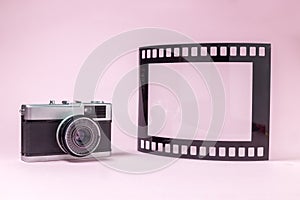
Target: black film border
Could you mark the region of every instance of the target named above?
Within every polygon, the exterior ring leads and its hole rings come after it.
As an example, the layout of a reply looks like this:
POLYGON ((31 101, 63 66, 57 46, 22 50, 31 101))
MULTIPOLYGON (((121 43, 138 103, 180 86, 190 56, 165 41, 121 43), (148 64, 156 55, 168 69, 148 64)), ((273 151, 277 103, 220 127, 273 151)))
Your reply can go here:
POLYGON ((263 43, 196 43, 194 44, 178 44, 150 46, 139 48, 139 77, 140 85, 139 89, 138 142, 138 151, 156 155, 194 159, 214 160, 237 161, 248 161, 269 160, 269 140, 270 134, 269 130, 270 118, 270 92, 271 70, 271 45, 263 43), (192 140, 152 136, 148 135, 148 84, 149 68, 151 64, 160 63, 182 63, 185 62, 252 62, 253 69, 252 106, 252 122, 251 141, 220 141, 192 140))

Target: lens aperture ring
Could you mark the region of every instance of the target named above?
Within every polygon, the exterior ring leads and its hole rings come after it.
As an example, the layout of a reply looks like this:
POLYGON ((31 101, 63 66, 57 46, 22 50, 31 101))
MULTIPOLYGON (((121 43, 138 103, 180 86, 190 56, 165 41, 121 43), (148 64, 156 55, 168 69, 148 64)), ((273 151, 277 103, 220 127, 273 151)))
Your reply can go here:
POLYGON ((78 157, 83 157, 88 155, 95 151, 98 146, 100 142, 101 136, 101 131, 99 126, 97 122, 93 121, 92 119, 82 115, 75 115, 77 116, 72 116, 62 121, 58 129, 57 134, 58 142, 63 151, 73 156, 78 157))

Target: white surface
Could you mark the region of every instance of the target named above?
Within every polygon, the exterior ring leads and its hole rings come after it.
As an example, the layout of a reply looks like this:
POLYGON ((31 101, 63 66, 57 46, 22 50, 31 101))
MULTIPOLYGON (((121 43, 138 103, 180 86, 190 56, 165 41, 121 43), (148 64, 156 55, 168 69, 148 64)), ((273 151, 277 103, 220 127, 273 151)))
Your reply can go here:
MULTIPOLYGON (((17 159, 0 160, 0 176, 1 180, 0 185, 0 199, 8 200, 13 199, 33 200, 38 199, 70 199, 74 200, 79 199, 138 199, 142 200, 151 199, 216 199, 220 200, 231 199, 273 199, 299 199, 300 195, 300 161, 277 161, 255 162, 225 162, 211 161, 189 160, 183 159, 179 160, 172 165, 156 172, 152 173, 137 175, 122 173, 111 169, 97 162, 92 162, 78 163, 61 161, 57 162, 33 163, 25 163, 17 159)), ((109 159, 102 161, 108 163, 113 159, 118 159, 117 154, 109 159)), ((153 156, 145 154, 144 156, 153 156)))

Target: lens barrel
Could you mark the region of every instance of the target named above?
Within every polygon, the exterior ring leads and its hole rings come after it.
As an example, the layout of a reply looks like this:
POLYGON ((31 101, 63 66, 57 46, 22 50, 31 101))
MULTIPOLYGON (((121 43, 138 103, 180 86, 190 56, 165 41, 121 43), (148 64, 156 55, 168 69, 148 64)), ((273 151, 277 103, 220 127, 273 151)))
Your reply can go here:
POLYGON ((74 115, 76 116, 71 116, 63 120, 60 124, 57 130, 57 136, 56 134, 58 144, 64 152, 76 157, 84 157, 90 154, 95 151, 99 144, 101 139, 101 131, 99 125, 94 121, 90 118, 83 115, 74 115))

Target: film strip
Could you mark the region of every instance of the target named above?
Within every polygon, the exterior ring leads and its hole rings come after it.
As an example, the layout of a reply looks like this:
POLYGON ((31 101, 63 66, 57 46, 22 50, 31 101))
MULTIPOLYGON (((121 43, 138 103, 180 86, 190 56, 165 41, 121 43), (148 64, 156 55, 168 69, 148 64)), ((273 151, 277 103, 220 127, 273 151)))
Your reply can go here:
POLYGON ((139 119, 138 142, 138 151, 158 155, 194 159, 217 160, 244 161, 269 160, 269 144, 270 96, 271 49, 271 44, 249 43, 197 43, 195 44, 185 44, 165 45, 142 47, 139 50, 139 57, 140 67, 139 78, 140 82, 139 95, 139 119), (191 140, 176 138, 168 138, 148 135, 148 86, 149 70, 151 64, 160 63, 182 63, 185 62, 252 62, 252 86, 252 120, 251 141, 218 141, 196 140, 191 140))

